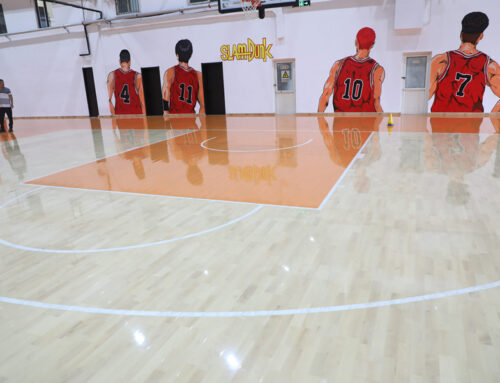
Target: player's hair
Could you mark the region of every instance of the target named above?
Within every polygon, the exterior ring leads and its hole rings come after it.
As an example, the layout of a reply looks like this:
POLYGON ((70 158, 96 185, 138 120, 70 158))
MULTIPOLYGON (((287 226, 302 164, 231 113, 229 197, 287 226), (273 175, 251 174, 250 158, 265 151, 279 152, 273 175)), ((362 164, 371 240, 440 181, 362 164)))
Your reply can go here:
POLYGON ((360 49, 370 49, 374 43, 376 38, 376 34, 374 30, 372 28, 366 27, 359 30, 356 37, 360 49))
POLYGON ((4 82, 4 80, 2 79, 0 79, 0 82, 4 82))
POLYGON ((465 16, 462 20, 462 24, 461 37, 462 42, 467 43, 477 44, 478 40, 480 36, 489 25, 489 20, 487 15, 481 12, 471 12, 465 16))
POLYGON ((126 49, 125 49, 121 51, 119 56, 120 58, 120 63, 127 63, 131 61, 131 57, 130 52, 126 49))
POLYGON ((191 42, 187 39, 183 39, 183 40, 178 41, 175 47, 175 52, 179 57, 179 61, 182 62, 188 63, 192 55, 193 51, 193 47, 191 42))
POLYGON ((461 35, 461 41, 464 43, 470 43, 476 45, 481 34, 482 33, 466 33, 462 32, 461 35))

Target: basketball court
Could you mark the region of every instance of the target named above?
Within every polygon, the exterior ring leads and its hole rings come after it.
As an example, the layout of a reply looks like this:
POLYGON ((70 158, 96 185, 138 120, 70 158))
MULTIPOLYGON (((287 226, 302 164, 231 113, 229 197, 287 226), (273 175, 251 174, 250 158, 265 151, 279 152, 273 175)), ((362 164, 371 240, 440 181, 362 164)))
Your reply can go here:
MULTIPOLYGON (((499 113, 399 113, 402 109, 375 113, 332 113, 289 111, 299 98, 300 60, 285 56, 269 61, 277 91, 271 91, 276 111, 236 111, 226 84, 226 113, 210 113, 209 91, 205 90, 207 113, 151 115, 145 70, 146 115, 109 116, 101 110, 107 104, 105 82, 96 79, 101 117, 23 117, 14 119, 14 132, 0 133, 0 329, 0 382, 498 382, 500 374, 500 119, 499 113)), ((419 108, 417 92, 428 93, 428 86, 396 96, 405 108, 419 108)), ((252 22, 265 22, 273 9, 299 4, 262 2, 267 17, 261 21, 254 10, 252 22)), ((222 18, 242 10, 240 1, 225 1, 222 7, 222 18)), ((332 61, 328 62, 314 101, 315 107, 332 61)), ((425 54, 404 55, 404 64, 425 54)), ((224 62, 224 77, 231 75, 230 63, 224 62)), ((203 83, 210 84, 205 65, 203 83)))

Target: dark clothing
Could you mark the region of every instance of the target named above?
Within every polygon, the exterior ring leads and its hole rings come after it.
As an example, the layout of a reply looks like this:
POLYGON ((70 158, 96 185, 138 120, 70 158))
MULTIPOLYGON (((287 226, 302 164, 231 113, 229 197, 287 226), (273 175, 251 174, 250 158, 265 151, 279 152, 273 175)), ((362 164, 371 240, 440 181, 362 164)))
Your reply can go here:
POLYGON ((13 129, 13 125, 12 108, 0 108, 0 130, 5 130, 4 121, 5 117, 5 113, 8 116, 9 120, 9 130, 12 131, 13 129))

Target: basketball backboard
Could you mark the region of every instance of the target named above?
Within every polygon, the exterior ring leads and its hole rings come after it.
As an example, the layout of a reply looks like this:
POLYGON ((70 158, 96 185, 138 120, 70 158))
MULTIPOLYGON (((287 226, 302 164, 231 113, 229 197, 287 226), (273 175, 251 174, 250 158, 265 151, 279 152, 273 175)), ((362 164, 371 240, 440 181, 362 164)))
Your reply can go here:
MULTIPOLYGON (((218 0, 219 13, 242 12, 242 7, 241 0, 218 0)), ((290 6, 294 6, 298 5, 298 0, 261 0, 261 8, 269 8, 290 6)))

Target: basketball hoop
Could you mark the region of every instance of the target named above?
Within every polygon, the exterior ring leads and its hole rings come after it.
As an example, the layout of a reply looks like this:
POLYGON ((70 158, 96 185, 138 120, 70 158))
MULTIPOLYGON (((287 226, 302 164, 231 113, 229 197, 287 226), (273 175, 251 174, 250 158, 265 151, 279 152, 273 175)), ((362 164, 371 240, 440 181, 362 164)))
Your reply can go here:
POLYGON ((241 7, 246 16, 252 16, 252 12, 257 10, 261 5, 261 0, 240 0, 241 4, 241 7))

